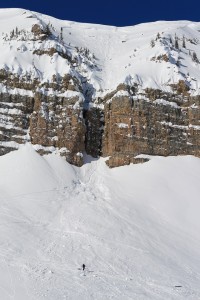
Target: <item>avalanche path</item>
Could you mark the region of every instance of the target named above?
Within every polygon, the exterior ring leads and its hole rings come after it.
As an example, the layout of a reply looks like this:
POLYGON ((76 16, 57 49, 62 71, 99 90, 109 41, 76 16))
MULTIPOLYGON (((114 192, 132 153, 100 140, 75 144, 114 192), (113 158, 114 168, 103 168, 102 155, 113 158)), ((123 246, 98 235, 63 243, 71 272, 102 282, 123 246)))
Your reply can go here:
POLYGON ((29 144, 18 150, 0 158, 0 299, 9 300, 46 299, 51 300, 74 299, 138 299, 166 300, 200 299, 199 283, 200 279, 200 240, 199 235, 200 223, 198 214, 200 206, 199 199, 200 159, 189 156, 185 157, 152 157, 148 163, 109 169, 103 159, 95 160, 85 156, 85 166, 78 168, 70 165, 62 158, 56 155, 40 157, 29 144), (85 275, 81 269, 83 262, 86 266, 85 275))

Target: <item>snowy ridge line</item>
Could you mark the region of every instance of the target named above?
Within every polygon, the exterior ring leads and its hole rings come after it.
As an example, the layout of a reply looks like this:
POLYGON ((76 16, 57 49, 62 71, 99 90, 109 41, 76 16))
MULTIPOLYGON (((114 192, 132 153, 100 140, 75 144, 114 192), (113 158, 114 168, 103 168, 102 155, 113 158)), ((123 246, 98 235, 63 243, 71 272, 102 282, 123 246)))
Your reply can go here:
MULTIPOLYGON (((0 35, 3 40, 0 49, 2 54, 0 58, 0 68, 20 77, 26 76, 32 80, 38 79, 42 83, 51 83, 53 76, 57 80, 67 74, 75 78, 81 83, 86 82, 92 89, 92 98, 101 97, 114 90, 121 82, 132 86, 136 83, 143 91, 147 88, 159 89, 168 92, 172 92, 174 84, 183 81, 188 86, 190 95, 200 95, 200 22, 178 21, 174 22, 166 21, 143 24, 121 28, 91 24, 84 24, 60 20, 34 12, 23 10, 1 10, 0 12, 0 35), (32 30, 36 24, 41 31, 35 34, 32 30), (8 22, 12 17, 13 23, 8 22)), ((22 95, 28 93, 21 90, 22 95)))

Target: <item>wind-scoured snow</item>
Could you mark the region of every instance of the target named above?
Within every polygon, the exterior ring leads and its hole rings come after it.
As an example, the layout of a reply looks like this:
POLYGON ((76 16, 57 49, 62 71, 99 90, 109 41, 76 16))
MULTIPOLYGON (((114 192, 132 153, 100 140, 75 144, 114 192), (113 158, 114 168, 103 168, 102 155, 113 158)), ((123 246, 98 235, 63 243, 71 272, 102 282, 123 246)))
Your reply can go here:
POLYGON ((119 83, 138 84, 141 89, 150 88, 159 89, 165 91, 171 91, 171 84, 175 84, 180 80, 184 80, 190 89, 190 93, 195 95, 200 93, 200 54, 200 23, 187 21, 160 21, 152 23, 146 23, 134 26, 124 27, 119 27, 91 24, 85 24, 69 21, 59 20, 42 14, 20 9, 0 9, 0 49, 1 53, 0 62, 0 67, 24 77, 27 74, 31 74, 31 78, 37 78, 42 82, 46 82, 51 81, 53 75, 77 74, 77 72, 87 79, 94 89, 94 96, 101 95, 115 89, 119 83), (72 57, 77 57, 78 61, 78 65, 71 67, 69 61, 55 53, 52 57, 46 54, 40 56, 33 54, 33 50, 48 49, 52 47, 62 50, 64 49, 71 53, 72 57), (33 36, 31 29, 34 24, 38 24, 42 26, 49 26, 52 33, 51 38, 41 42, 32 40, 33 36), (22 34, 18 37, 9 40, 10 33, 17 28, 22 34), (87 60, 86 55, 81 55, 86 49, 89 50, 88 58, 92 60, 87 60), (176 37, 178 39, 179 49, 174 47, 176 37), (196 62, 192 59, 194 51, 197 56, 196 62), (62 42, 60 41, 61 29, 62 27, 62 42), (167 61, 163 60, 162 57, 167 57, 167 61), (183 40, 185 40, 185 49, 183 46, 183 40), (153 39, 154 45, 151 44, 153 39))
POLYGON ((200 299, 200 240, 199 236, 200 226, 199 216, 200 204, 199 199, 200 159, 191 156, 177 157, 149 157, 150 161, 144 164, 133 165, 110 169, 106 165, 103 159, 95 160, 85 156, 85 166, 78 168, 71 165, 62 158, 54 154, 42 157, 37 154, 31 145, 26 145, 0 158, 0 298, 4 300, 44 300, 80 299, 87 300, 112 299, 125 300, 130 299, 167 300, 200 299), (81 267, 82 263, 86 264, 85 277, 81 267))

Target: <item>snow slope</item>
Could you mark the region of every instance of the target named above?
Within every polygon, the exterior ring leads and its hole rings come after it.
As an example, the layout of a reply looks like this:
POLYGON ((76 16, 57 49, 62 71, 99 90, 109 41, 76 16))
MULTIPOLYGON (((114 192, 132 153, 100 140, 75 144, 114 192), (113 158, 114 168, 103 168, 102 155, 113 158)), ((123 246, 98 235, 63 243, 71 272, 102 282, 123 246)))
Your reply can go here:
POLYGON ((150 161, 144 164, 126 166, 113 169, 108 168, 103 159, 93 160, 89 157, 85 157, 86 164, 79 169, 65 162, 63 158, 53 154, 43 157, 39 156, 29 144, 0 158, 0 299, 11 300, 43 299, 54 300, 68 299, 72 300, 109 299, 125 300, 130 299, 167 300, 200 299, 200 242, 199 233, 200 227, 199 214, 200 204, 199 199, 200 159, 189 156, 181 157, 152 157, 150 161), (86 266, 85 276, 79 269, 84 262, 86 266))
POLYGON ((67 73, 74 74, 79 73, 94 87, 94 97, 104 94, 116 88, 119 83, 125 82, 130 84, 137 83, 142 90, 147 87, 158 88, 164 91, 171 91, 170 84, 176 83, 180 80, 184 80, 190 88, 192 94, 200 94, 200 64, 193 61, 192 56, 194 51, 197 55, 197 57, 200 61, 200 23, 185 21, 162 21, 121 28, 116 27, 92 24, 85 24, 68 21, 59 20, 42 14, 20 9, 0 9, 0 49, 1 53, 0 62, 0 69, 3 68, 21 76, 28 74, 33 78, 37 78, 42 82, 51 81, 53 75, 59 75, 63 76, 67 73), (46 54, 41 56, 32 53, 39 49, 48 49, 52 47, 62 50, 65 49, 74 57, 78 57, 79 65, 71 67, 67 60, 56 54, 51 57, 46 54), (35 23, 44 26, 49 25, 52 32, 52 38, 41 42, 32 40, 33 35, 30 30, 35 23), (11 33, 16 27, 20 30, 25 30, 21 37, 14 37, 9 41, 9 37, 11 33), (78 54, 78 49, 89 49, 90 62, 82 55, 78 54), (167 54, 169 61, 160 60, 156 58, 167 54), (174 48, 175 38, 178 37, 179 50, 174 48), (59 39, 61 31, 61 26, 63 30, 63 40, 61 44, 59 39), (30 41, 23 41, 22 38, 26 34, 30 41), (151 47, 151 40, 155 40, 155 46, 151 47), (181 47, 185 38, 186 48, 181 47), (156 38, 159 32, 160 38, 156 38))

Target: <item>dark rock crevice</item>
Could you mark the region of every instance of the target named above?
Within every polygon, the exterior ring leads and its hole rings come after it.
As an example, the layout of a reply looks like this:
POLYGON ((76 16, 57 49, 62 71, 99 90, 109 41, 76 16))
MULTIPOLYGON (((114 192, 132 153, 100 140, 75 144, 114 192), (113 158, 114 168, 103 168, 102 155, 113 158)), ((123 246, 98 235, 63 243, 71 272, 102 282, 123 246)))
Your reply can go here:
POLYGON ((86 153, 94 157, 96 157, 101 156, 102 152, 102 143, 104 124, 104 114, 103 110, 97 107, 95 107, 88 110, 84 110, 83 116, 84 116, 86 128, 85 141, 85 149, 86 153))

